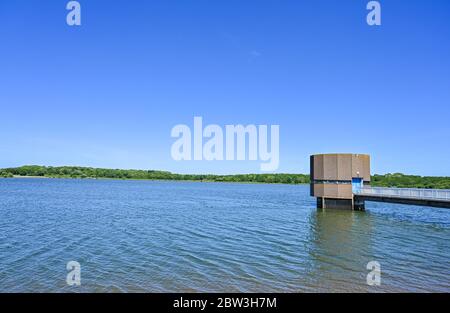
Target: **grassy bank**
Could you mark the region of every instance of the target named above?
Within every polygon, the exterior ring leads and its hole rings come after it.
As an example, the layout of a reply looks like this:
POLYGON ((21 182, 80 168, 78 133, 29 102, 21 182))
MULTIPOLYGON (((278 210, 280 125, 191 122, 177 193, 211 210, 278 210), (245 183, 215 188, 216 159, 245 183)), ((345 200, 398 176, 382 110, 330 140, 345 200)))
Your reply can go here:
MULTIPOLYGON (((80 167, 69 166, 59 167, 50 167, 33 165, 14 168, 0 169, 0 177, 12 177, 16 176, 35 177, 64 178, 96 178, 119 179, 163 180, 205 181, 216 182, 232 182, 265 183, 304 184, 309 183, 310 179, 309 175, 303 174, 252 174, 230 175, 177 174, 165 171, 143 170, 104 169, 100 168, 80 167)), ((396 174, 372 175, 372 186, 410 188, 421 188, 450 189, 450 177, 437 177, 408 175, 397 173, 396 174)))

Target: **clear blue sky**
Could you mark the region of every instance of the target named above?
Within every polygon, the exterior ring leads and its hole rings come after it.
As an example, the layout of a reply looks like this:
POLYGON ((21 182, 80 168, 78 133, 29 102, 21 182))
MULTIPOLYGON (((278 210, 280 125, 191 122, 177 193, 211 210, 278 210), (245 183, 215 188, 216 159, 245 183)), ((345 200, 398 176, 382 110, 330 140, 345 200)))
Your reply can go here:
POLYGON ((171 159, 170 148, 174 140, 170 135, 171 127, 181 123, 192 125, 194 116, 203 116, 205 124, 280 124, 280 166, 278 172, 308 173, 310 154, 330 152, 371 153, 373 173, 400 172, 424 175, 450 175, 450 0, 382 0, 382 27, 369 27, 366 23, 366 0, 311 0, 307 1, 225 0, 168 0, 136 1, 82 0, 82 27, 66 26, 66 0, 43 1, 33 0, 1 0, 0 5, 0 167, 20 166, 25 164, 94 166, 99 167, 155 169, 186 173, 238 173, 259 172, 259 162, 176 162, 171 159))

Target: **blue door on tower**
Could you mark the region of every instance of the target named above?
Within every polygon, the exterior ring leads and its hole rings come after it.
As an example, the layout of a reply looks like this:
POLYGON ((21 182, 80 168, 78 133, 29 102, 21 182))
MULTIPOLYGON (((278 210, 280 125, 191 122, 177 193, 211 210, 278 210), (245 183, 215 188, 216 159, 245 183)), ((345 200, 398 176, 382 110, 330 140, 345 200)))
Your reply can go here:
POLYGON ((352 189, 353 193, 357 193, 360 192, 363 186, 363 178, 352 178, 352 189))

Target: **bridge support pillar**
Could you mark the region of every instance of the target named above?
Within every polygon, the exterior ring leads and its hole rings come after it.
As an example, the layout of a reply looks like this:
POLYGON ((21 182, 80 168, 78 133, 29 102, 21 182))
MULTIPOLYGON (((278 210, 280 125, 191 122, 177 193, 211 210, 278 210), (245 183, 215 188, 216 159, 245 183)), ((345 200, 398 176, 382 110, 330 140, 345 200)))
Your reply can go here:
POLYGON ((359 211, 364 211, 365 209, 365 201, 361 199, 357 198, 359 197, 354 197, 353 200, 353 209, 359 211))

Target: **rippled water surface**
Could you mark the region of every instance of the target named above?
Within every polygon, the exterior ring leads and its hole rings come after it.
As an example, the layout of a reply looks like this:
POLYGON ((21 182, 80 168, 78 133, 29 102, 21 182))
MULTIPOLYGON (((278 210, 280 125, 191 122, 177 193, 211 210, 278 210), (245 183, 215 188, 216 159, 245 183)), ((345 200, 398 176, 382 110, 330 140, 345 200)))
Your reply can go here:
POLYGON ((176 182, 92 180, 22 179, 0 179, 0 292, 223 292, 374 291, 439 291, 450 292, 450 210, 424 207, 368 203, 366 212, 318 210, 307 186, 176 182), (81 287, 71 287, 66 285, 66 263, 73 259, 81 264, 81 287), (366 284, 367 263, 374 260, 381 264, 382 276, 381 287, 371 287, 366 284))

